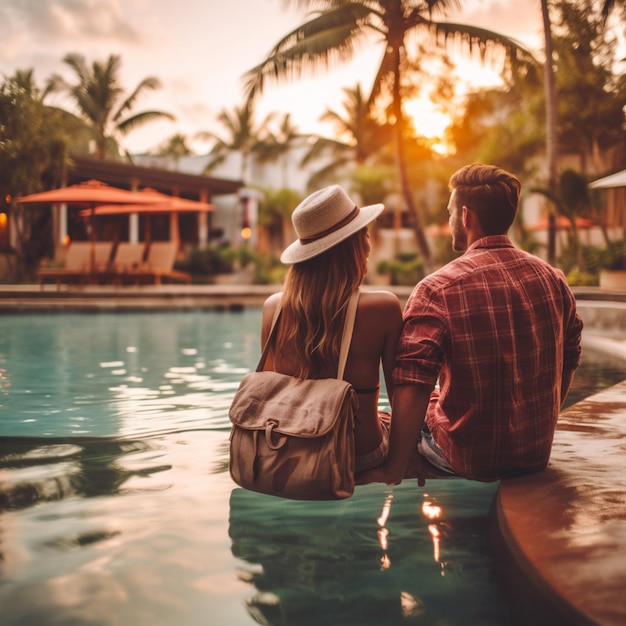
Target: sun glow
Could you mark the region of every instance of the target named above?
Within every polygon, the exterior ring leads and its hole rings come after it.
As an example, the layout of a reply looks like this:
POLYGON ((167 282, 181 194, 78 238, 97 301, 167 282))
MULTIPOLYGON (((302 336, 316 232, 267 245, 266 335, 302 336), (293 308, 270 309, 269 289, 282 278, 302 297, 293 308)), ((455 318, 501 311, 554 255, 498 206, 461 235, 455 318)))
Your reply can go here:
POLYGON ((413 126, 417 135, 433 140, 433 150, 441 154, 447 154, 449 149, 444 140, 445 131, 451 123, 451 119, 449 115, 438 109, 436 105, 426 98, 418 98, 404 102, 404 110, 407 116, 412 120, 413 126))

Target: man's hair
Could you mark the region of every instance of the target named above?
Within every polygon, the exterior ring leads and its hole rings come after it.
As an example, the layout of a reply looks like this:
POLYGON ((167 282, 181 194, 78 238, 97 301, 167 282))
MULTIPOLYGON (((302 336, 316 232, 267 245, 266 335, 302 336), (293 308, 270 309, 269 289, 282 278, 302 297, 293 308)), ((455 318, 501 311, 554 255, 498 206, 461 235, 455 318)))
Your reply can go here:
POLYGON ((456 200, 459 206, 465 206, 474 212, 481 228, 485 235, 506 234, 514 219, 518 204, 521 187, 519 180, 511 174, 496 166, 480 164, 472 164, 464 167, 455 172, 450 179, 449 186, 450 190, 456 190, 456 200))

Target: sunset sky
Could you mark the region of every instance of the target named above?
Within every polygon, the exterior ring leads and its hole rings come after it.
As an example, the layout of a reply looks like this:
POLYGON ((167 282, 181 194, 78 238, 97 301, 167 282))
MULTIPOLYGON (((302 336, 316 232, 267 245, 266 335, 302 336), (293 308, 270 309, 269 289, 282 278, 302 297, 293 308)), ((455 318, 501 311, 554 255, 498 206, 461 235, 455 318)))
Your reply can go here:
MULTIPOLYGON (((112 53, 122 56, 122 85, 129 91, 147 76, 158 76, 163 86, 140 101, 136 110, 159 109, 175 114, 177 122, 157 122, 128 134, 124 143, 134 152, 149 151, 176 132, 191 136, 202 130, 220 132, 214 118, 221 109, 231 110, 243 102, 243 75, 262 60, 281 37, 306 19, 305 12, 285 7, 282 0, 1 0, 0 9, 3 36, 0 42, 0 74, 10 77, 15 70, 34 68, 36 81, 41 87, 52 73, 60 73, 70 80, 74 77, 61 60, 67 53, 81 53, 89 63, 95 60, 103 61, 112 53)), ((323 76, 306 76, 298 82, 283 86, 269 85, 258 105, 258 120, 271 111, 289 113, 301 132, 331 132, 317 120, 326 108, 342 111, 343 87, 354 87, 358 81, 368 92, 381 56, 381 47, 374 42, 358 52, 352 64, 340 66, 323 76)), ((522 2, 515 0, 465 0, 463 13, 449 15, 448 21, 478 25, 513 36, 539 53, 541 45, 540 1, 522 2)), ((430 117, 433 108, 412 102, 410 112, 419 114, 424 125, 423 134, 433 134, 441 127, 443 118, 430 117)), ((495 74, 475 64, 461 67, 462 78, 469 83, 495 80, 495 74)), ((49 102, 70 106, 57 96, 49 102)))

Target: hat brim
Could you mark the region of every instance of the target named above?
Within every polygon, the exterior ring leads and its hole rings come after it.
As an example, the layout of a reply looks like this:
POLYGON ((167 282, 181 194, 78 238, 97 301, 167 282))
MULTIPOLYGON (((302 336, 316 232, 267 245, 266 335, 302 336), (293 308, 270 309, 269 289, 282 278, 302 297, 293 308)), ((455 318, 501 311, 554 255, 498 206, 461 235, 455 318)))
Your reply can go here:
POLYGON ((302 245, 299 239, 295 241, 286 248, 281 255, 280 259, 283 264, 292 264, 304 261, 315 257, 325 252, 337 244, 346 239, 366 226, 380 215, 384 209, 384 204, 375 204, 359 208, 359 213, 356 218, 341 228, 321 238, 302 245))

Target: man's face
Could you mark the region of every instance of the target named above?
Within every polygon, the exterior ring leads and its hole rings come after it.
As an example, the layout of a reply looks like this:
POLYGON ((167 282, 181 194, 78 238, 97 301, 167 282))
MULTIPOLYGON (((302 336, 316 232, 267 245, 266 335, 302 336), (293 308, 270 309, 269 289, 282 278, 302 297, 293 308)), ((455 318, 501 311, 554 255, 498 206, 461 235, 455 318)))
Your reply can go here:
POLYGON ((458 206, 458 202, 456 196, 456 190, 453 190, 450 197, 448 206, 450 231, 452 236, 452 246, 454 251, 462 252, 466 250, 467 246, 467 234, 463 225, 462 214, 463 216, 463 210, 461 206, 458 206))

